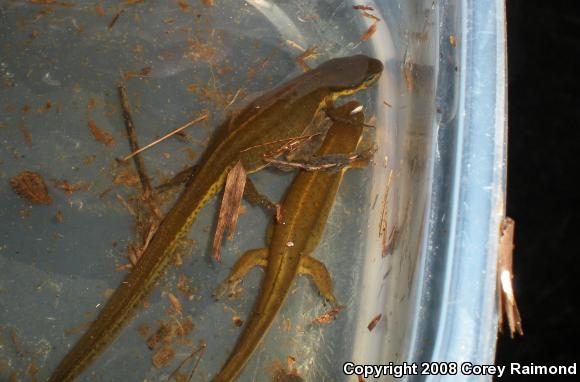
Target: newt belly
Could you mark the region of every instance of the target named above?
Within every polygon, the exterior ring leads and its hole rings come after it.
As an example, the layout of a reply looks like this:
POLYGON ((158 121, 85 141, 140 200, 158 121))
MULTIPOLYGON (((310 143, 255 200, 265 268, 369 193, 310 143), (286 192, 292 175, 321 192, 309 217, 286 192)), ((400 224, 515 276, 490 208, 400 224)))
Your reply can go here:
MULTIPOLYGON (((223 382, 235 380, 271 326, 289 291, 293 280, 299 273, 311 276, 322 296, 332 304, 336 303, 332 290, 331 278, 324 264, 310 257, 310 253, 315 249, 322 236, 327 220, 346 168, 333 172, 319 171, 299 173, 290 186, 281 205, 282 222, 274 225, 268 248, 257 249, 246 252, 238 261, 234 267, 231 274, 221 287, 220 293, 235 286, 252 267, 258 265, 266 268, 265 276, 258 299, 251 316, 241 336, 230 357, 213 382, 223 382)), ((338 118, 331 126, 317 155, 324 156, 339 154, 345 155, 355 151, 362 135, 364 116, 362 112, 350 114, 361 105, 356 102, 350 102, 339 108, 334 112, 338 118)))
POLYGON ((290 138, 301 136, 315 118, 324 105, 340 96, 354 93, 371 85, 380 77, 383 67, 381 61, 361 55, 330 60, 313 69, 262 95, 223 123, 214 134, 187 186, 165 217, 137 264, 115 291, 92 324, 60 363, 48 381, 59 382, 71 381, 89 366, 92 361, 112 342, 122 327, 128 322, 155 282, 169 263, 172 253, 179 239, 184 236, 200 211, 210 198, 222 189, 228 172, 240 160, 248 174, 257 171, 268 165, 263 155, 281 148, 290 138))

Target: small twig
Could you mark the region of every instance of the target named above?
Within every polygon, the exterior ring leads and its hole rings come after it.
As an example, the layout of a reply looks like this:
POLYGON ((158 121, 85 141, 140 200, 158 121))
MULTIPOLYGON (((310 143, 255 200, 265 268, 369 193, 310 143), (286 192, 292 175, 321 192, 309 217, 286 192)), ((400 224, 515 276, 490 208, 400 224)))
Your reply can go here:
POLYGON ((296 49, 302 51, 300 52, 304 52, 306 49, 301 46, 297 43, 291 40, 285 40, 286 44, 296 49))
POLYGON ((515 221, 509 217, 505 217, 500 228, 500 234, 497 275, 498 305, 498 316, 499 320, 498 327, 500 332, 503 330, 504 318, 507 318, 511 338, 514 338, 515 332, 521 336, 525 333, 523 333, 522 321, 515 297, 513 286, 513 261, 514 241, 515 221))
POLYGON ((326 312, 312 320, 312 324, 327 324, 332 321, 331 320, 335 318, 337 314, 345 308, 345 306, 343 305, 338 305, 330 310, 330 311, 326 312))
POLYGON ((126 161, 136 155, 148 149, 161 142, 182 131, 191 126, 208 118, 208 114, 204 114, 196 119, 191 121, 160 138, 146 145, 138 150, 133 152, 125 157, 121 158, 121 161, 126 161))
POLYGON ((137 215, 133 209, 121 195, 117 193, 116 196, 117 200, 126 208, 131 215, 136 216, 138 216, 137 215))
POLYGON ((373 330, 381 319, 382 318, 382 314, 378 314, 370 321, 367 327, 367 328, 369 332, 373 330))
POLYGON ((317 133, 309 135, 294 137, 281 139, 267 142, 252 146, 240 151, 240 153, 242 153, 254 149, 277 143, 284 142, 290 142, 304 140, 308 140, 319 135, 320 135, 320 133, 317 133))
POLYGON ((200 341, 200 344, 198 348, 193 350, 190 355, 189 355, 181 362, 173 373, 169 376, 168 380, 175 379, 179 372, 186 362, 190 360, 198 354, 200 354, 194 366, 193 367, 187 380, 189 381, 192 379, 193 375, 196 370, 207 347, 207 345, 204 341, 200 341))
POLYGON ((239 95, 241 91, 241 89, 238 89, 230 102, 226 105, 225 109, 229 108, 235 101, 239 95))
POLYGON ((347 166, 351 163, 357 160, 365 157, 371 154, 370 152, 368 153, 355 153, 344 156, 346 155, 326 156, 332 159, 329 160, 322 158, 318 160, 315 158, 309 161, 291 161, 281 160, 269 157, 264 159, 270 164, 284 168, 299 169, 307 171, 313 171, 335 169, 339 169, 347 166))
MULTIPOLYGON (((125 125, 127 131, 129 142, 132 152, 139 152, 140 149, 138 144, 138 140, 129 105, 126 87, 122 84, 118 85, 118 89, 125 125)), ((140 179, 143 190, 146 195, 150 195, 152 190, 151 183, 146 171, 143 159, 140 155, 135 154, 133 159, 140 179)))
POLYGON ((124 9, 121 9, 120 11, 115 14, 108 26, 108 29, 111 30, 118 20, 120 16, 124 11, 124 9))

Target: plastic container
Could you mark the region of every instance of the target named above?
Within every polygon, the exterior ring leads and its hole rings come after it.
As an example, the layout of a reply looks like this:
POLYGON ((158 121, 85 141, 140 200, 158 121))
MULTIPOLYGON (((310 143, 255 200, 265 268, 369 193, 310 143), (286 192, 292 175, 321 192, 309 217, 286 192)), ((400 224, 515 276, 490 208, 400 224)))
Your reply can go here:
MULTIPOLYGON (((316 47, 318 56, 305 62, 313 66, 330 58, 362 53, 382 59, 386 67, 379 85, 356 95, 377 127, 369 136, 378 146, 373 167, 348 172, 334 206, 325 237, 313 255, 327 265, 334 279, 337 298, 346 307, 330 325, 314 326, 311 320, 328 310, 306 278, 298 278, 284 307, 262 345, 256 352, 239 380, 269 380, 294 357, 293 366, 305 380, 358 380, 343 373, 343 363, 376 364, 445 361, 493 364, 496 337, 495 258, 498 227, 504 211, 505 159, 505 21, 502 1, 365 1, 369 13, 379 18, 372 32, 373 19, 347 1, 215 1, 213 7, 192 0, 175 2, 155 1, 118 4, 112 1, 45 4, 11 1, 0 6, 0 75, 2 82, 0 132, 0 220, 0 379, 25 378, 39 368, 38 378, 44 381, 124 276, 114 268, 127 262, 125 252, 134 239, 134 218, 121 202, 134 193, 114 159, 129 153, 115 85, 125 78, 141 145, 198 116, 204 110, 210 111, 211 119, 188 130, 190 140, 171 139, 144 153, 145 163, 157 181, 197 159, 213 129, 231 111, 257 94, 301 73, 296 57, 306 48, 316 47), (11 191, 8 180, 23 170, 38 171, 47 182, 53 202, 49 206, 30 205, 11 191), (91 124, 114 139, 114 145, 99 141, 91 124), (379 313, 382 317, 371 332, 367 326, 379 313)), ((220 369, 240 334, 235 320, 248 318, 260 286, 261 272, 253 271, 243 284, 244 292, 236 299, 215 302, 210 295, 243 250, 263 246, 268 217, 252 206, 241 217, 235 238, 223 247, 223 265, 213 264, 208 255, 217 206, 214 199, 203 211, 187 235, 194 245, 182 253, 183 265, 171 268, 148 299, 149 308, 141 310, 116 340, 78 380, 165 380, 202 340, 208 345, 192 380, 207 381, 220 369), (167 367, 154 368, 145 340, 163 321, 172 322, 168 292, 180 298, 184 318, 190 316, 195 328, 188 336, 170 344, 177 354, 167 367), (185 275, 191 300, 176 288, 185 275)), ((259 188, 274 199, 282 195, 292 176, 269 170, 251 176, 259 188)), ((490 376, 458 376, 460 380, 490 380, 490 376)), ((416 380, 447 379, 443 376, 414 376, 416 380)))

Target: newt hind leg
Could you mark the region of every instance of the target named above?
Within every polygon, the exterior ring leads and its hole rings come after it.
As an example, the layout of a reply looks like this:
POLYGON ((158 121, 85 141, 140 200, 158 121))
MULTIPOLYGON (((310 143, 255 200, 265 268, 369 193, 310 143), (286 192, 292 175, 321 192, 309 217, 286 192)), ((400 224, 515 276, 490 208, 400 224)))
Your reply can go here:
POLYGON ((330 303, 332 307, 337 307, 337 302, 332 290, 332 279, 325 265, 321 262, 309 256, 304 256, 301 258, 299 272, 300 274, 307 275, 311 277, 320 294, 330 303))
POLYGON ((267 248, 260 248, 247 251, 240 257, 232 269, 231 273, 225 281, 220 284, 213 294, 214 299, 220 299, 226 294, 234 291, 237 286, 249 271, 256 266, 267 267, 269 252, 267 248))

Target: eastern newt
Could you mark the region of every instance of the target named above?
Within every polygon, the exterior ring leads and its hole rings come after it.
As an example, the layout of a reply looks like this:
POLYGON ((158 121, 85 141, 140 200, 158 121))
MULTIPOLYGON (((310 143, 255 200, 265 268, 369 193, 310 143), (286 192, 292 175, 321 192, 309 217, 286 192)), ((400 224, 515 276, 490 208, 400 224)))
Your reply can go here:
POLYGON ((62 382, 71 381, 91 364, 94 358, 108 346, 135 311, 168 264, 178 240, 185 235, 200 211, 209 199, 222 189, 228 172, 240 160, 247 173, 257 172, 268 164, 264 159, 264 154, 280 148, 285 144, 284 140, 299 136, 304 132, 326 104, 341 96, 352 94, 368 87, 377 81, 383 69, 381 61, 362 55, 332 59, 309 71, 262 95, 225 121, 214 133, 187 186, 165 217, 137 264, 118 287, 100 312, 97 318, 60 363, 48 382, 62 382))
MULTIPOLYGON (((218 288, 217 295, 222 295, 236 286, 250 269, 256 266, 266 267, 264 279, 258 299, 250 319, 228 360, 213 382, 228 382, 236 379, 271 326, 289 291, 293 280, 299 274, 310 275, 322 296, 332 304, 337 304, 332 291, 331 278, 324 264, 309 256, 321 239, 327 220, 346 168, 345 167, 336 172, 320 171, 299 173, 293 181, 283 199, 281 206, 282 221, 274 226, 269 240, 269 247, 251 250, 245 253, 237 262, 227 280, 218 288)), ((327 156, 337 154, 348 154, 355 151, 362 135, 364 116, 362 112, 351 114, 360 104, 353 101, 342 106, 334 111, 337 117, 329 129, 323 143, 318 152, 317 156, 327 156)))

